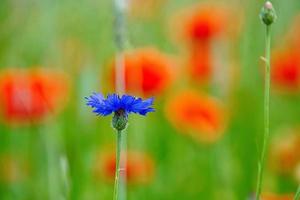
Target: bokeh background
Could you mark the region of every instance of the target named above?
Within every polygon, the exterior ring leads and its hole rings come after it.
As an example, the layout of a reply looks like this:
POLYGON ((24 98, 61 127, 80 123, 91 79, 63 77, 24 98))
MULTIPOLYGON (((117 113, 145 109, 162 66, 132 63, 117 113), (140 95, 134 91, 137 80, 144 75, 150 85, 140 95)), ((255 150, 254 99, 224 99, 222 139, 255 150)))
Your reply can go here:
MULTIPOLYGON (((258 161, 261 149, 263 130, 263 109, 264 57, 265 28, 258 18, 264 0, 209 0, 205 1, 187 0, 131 0, 127 6, 126 22, 125 69, 125 87, 127 93, 147 98, 154 96, 156 112, 145 117, 131 116, 126 132, 127 142, 127 185, 121 194, 131 200, 155 199, 172 200, 178 199, 193 200, 197 199, 216 200, 249 200, 255 191, 258 161)), ((1 0, 0 5, 0 187, 0 200, 76 199, 80 200, 111 199, 113 192, 115 133, 110 124, 111 117, 96 117, 85 104, 85 97, 95 92, 106 94, 114 92, 114 68, 116 51, 115 40, 113 2, 109 0, 1 0)), ((283 200, 292 199, 300 179, 300 0, 273 0, 278 18, 272 29, 272 81, 271 104, 271 137, 263 184, 263 200, 283 200)))

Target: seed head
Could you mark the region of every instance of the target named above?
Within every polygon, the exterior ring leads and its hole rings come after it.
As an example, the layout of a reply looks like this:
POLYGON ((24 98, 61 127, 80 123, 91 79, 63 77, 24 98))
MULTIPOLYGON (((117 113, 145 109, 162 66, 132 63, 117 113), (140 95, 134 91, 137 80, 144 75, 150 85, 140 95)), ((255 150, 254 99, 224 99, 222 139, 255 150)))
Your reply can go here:
POLYGON ((275 10, 271 2, 269 1, 267 1, 264 5, 261 11, 260 16, 261 19, 264 24, 268 26, 272 24, 276 19, 277 18, 275 10))

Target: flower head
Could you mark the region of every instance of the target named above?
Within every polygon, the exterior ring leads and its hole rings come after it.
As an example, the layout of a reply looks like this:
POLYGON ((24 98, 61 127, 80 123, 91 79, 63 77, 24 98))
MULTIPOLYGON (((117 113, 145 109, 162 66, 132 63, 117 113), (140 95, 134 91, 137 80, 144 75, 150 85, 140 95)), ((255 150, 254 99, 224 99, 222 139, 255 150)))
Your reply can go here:
POLYGON ((118 130, 122 130, 126 127, 128 114, 133 113, 139 114, 145 116, 149 112, 153 112, 155 108, 152 108, 154 98, 150 98, 145 100, 132 96, 128 95, 124 95, 120 96, 116 94, 111 94, 107 95, 107 98, 104 98, 102 94, 98 93, 95 93, 85 99, 88 101, 85 104, 95 109, 92 111, 98 115, 105 116, 114 113, 113 123, 113 127, 118 130))
POLYGON ((46 117, 55 113, 64 105, 68 96, 69 86, 68 77, 63 73, 59 71, 41 68, 33 68, 31 69, 8 69, 0 72, 0 113, 5 121, 14 124, 24 124, 43 121, 46 117))
POLYGON ((108 94, 106 100, 101 93, 95 93, 89 97, 86 97, 87 103, 87 105, 95 109, 92 111, 98 114, 97 115, 105 116, 109 115, 114 112, 119 112, 122 110, 127 114, 134 113, 142 115, 146 115, 148 112, 152 112, 155 110, 151 107, 153 104, 153 98, 151 98, 144 100, 135 97, 130 95, 124 95, 120 96, 116 94, 108 94))
POLYGON ((295 92, 299 91, 300 87, 300 60, 298 56, 299 55, 299 51, 294 49, 288 49, 288 50, 281 52, 277 52, 274 56, 273 63, 274 63, 272 71, 272 79, 275 86, 278 90, 283 91, 291 92, 295 92))
POLYGON ((181 26, 183 30, 181 34, 184 40, 191 43, 193 45, 204 42, 212 41, 212 39, 216 38, 221 35, 228 30, 229 25, 228 24, 229 14, 230 12, 227 7, 217 5, 209 4, 197 4, 183 10, 182 14, 178 14, 178 20, 176 17, 175 20, 176 26, 179 21, 179 26, 181 26))
MULTIPOLYGON (((152 48, 145 48, 141 49, 138 49, 125 53, 125 58, 124 62, 125 64, 124 68, 125 84, 125 89, 131 93, 135 94, 139 94, 146 97, 156 95, 162 94, 172 84, 174 77, 175 71, 173 62, 168 56, 156 49, 152 48)), ((115 70, 113 67, 111 73, 112 79, 112 83, 115 84, 115 70)))
POLYGON ((226 122, 225 115, 225 111, 222 105, 220 105, 218 101, 211 97, 197 92, 192 90, 188 90, 186 91, 182 91, 174 97, 167 103, 166 108, 166 115, 168 119, 180 132, 184 133, 193 138, 202 142, 213 142, 220 138, 223 135, 226 122))
POLYGON ((269 1, 267 1, 264 5, 261 11, 260 16, 263 23, 268 26, 272 24, 276 19, 277 18, 276 13, 271 2, 269 1))

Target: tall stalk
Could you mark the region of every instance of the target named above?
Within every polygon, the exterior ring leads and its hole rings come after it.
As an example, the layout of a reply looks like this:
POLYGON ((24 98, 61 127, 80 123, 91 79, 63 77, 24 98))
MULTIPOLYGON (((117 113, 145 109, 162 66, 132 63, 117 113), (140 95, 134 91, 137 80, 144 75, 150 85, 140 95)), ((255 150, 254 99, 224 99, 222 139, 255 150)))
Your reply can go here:
MULTIPOLYGON (((116 92, 119 94, 125 94, 125 66, 124 59, 125 37, 125 12, 127 4, 127 0, 114 0, 115 21, 115 25, 114 29, 115 35, 116 56, 115 65, 115 78, 116 92)), ((113 200, 119 200, 120 194, 120 182, 123 182, 120 178, 120 174, 121 168, 125 165, 124 162, 126 162, 126 158, 121 159, 122 139, 122 130, 117 130, 117 134, 116 157, 115 178, 114 191, 114 195, 113 200)), ((126 143, 126 137, 125 140, 126 143)))
POLYGON ((117 138, 116 155, 116 161, 115 178, 114 195, 114 200, 118 200, 119 194, 119 187, 120 183, 119 180, 121 168, 120 167, 121 148, 122 142, 122 132, 123 131, 119 130, 117 132, 117 138))
POLYGON ((271 2, 267 1, 264 6, 261 12, 261 18, 262 22, 266 25, 266 32, 265 55, 265 80, 264 103, 264 130, 263 143, 260 160, 258 164, 258 174, 256 190, 256 200, 260 200, 261 193, 262 189, 262 184, 263 176, 265 165, 265 161, 267 148, 270 135, 270 85, 271 57, 271 24, 275 21, 276 17, 275 11, 271 2))
POLYGON ((266 152, 268 144, 268 142, 270 134, 270 127, 269 129, 270 123, 270 49, 271 41, 270 26, 267 26, 266 31, 266 61, 265 59, 266 64, 265 75, 265 84, 264 105, 264 133, 262 151, 260 160, 258 166, 258 175, 256 193, 256 200, 259 200, 261 192, 263 175, 265 162, 266 152))

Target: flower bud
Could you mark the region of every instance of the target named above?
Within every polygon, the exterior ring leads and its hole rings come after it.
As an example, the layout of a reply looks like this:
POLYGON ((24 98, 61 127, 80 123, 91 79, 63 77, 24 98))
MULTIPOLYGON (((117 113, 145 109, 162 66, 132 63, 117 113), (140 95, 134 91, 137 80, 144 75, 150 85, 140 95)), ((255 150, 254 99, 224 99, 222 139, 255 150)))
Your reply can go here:
POLYGON ((127 113, 122 109, 119 110, 114 112, 114 115, 112 120, 112 124, 113 128, 114 128, 118 131, 121 131, 125 129, 127 125, 128 119, 127 113))
POLYGON ((261 19, 264 24, 268 26, 272 24, 276 19, 277 18, 275 10, 273 7, 272 3, 269 1, 267 1, 264 5, 261 11, 260 16, 261 19))

